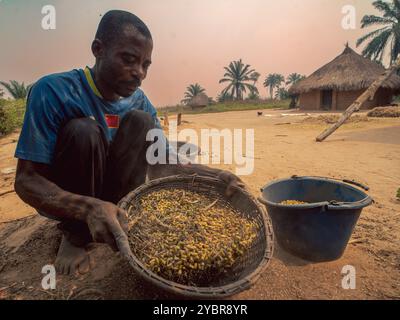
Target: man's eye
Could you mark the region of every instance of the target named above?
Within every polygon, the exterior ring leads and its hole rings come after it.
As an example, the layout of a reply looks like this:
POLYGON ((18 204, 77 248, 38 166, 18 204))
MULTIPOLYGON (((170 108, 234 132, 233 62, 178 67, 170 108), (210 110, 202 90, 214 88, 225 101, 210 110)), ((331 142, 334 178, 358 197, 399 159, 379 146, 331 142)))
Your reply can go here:
POLYGON ((131 64, 135 62, 135 58, 133 57, 125 57, 127 56, 123 57, 123 59, 124 63, 129 64, 131 64))

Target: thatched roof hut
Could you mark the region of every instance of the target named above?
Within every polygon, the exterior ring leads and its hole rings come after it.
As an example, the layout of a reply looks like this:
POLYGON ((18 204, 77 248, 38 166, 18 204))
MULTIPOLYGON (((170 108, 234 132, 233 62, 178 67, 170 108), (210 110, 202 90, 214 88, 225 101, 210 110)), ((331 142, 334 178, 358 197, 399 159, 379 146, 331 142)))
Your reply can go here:
POLYGON ((208 105, 209 99, 207 95, 203 93, 201 93, 199 94, 193 98, 192 98, 188 104, 189 105, 193 108, 195 108, 204 107, 208 105))
MULTIPOLYGON (((336 58, 316 71, 308 77, 298 82, 289 89, 290 94, 295 95, 300 95, 299 100, 300 109, 307 109, 344 110, 354 102, 385 70, 382 66, 358 54, 347 45, 345 50, 336 58)), ((373 101, 368 101, 363 108, 372 108, 377 106, 390 104, 394 93, 400 92, 400 76, 394 75, 386 80, 378 91, 373 101)))

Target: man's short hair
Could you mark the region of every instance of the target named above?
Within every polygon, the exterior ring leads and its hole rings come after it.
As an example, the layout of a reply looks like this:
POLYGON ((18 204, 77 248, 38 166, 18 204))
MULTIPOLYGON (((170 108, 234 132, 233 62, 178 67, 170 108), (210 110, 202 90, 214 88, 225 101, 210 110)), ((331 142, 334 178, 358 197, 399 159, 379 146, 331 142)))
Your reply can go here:
POLYGON ((135 15, 129 12, 120 10, 111 10, 106 13, 102 18, 99 24, 95 37, 103 42, 104 44, 109 45, 123 35, 124 28, 128 25, 132 26, 141 34, 148 39, 152 39, 151 33, 145 23, 139 18, 135 15))

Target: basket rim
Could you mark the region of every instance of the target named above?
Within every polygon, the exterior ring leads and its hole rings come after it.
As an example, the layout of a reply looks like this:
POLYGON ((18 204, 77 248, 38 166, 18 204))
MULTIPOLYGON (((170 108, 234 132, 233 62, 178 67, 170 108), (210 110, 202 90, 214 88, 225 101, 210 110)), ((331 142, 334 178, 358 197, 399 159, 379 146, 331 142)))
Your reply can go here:
MULTIPOLYGON (((175 294, 179 294, 194 298, 219 298, 229 296, 241 292, 250 288, 260 276, 261 272, 265 270, 269 264, 273 254, 274 248, 274 238, 272 224, 267 212, 263 205, 246 189, 238 187, 234 187, 235 191, 241 193, 254 203, 261 214, 263 224, 264 224, 265 233, 266 249, 261 261, 256 268, 243 278, 222 286, 208 287, 197 287, 181 284, 164 278, 156 274, 144 266, 134 253, 132 257, 125 257, 134 270, 142 277, 158 287, 175 294)), ((118 206, 126 211, 131 200, 142 192, 162 183, 175 182, 183 182, 194 181, 206 184, 217 184, 226 186, 226 183, 219 179, 195 174, 191 175, 177 175, 154 179, 140 186, 129 193, 119 201, 118 206)))

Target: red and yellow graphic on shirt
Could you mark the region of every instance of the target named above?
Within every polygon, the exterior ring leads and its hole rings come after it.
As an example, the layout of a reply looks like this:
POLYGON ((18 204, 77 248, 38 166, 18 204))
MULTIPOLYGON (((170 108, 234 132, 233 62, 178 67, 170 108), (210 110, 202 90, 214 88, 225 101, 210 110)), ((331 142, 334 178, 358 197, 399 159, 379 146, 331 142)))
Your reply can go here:
POLYGON ((108 128, 112 129, 113 128, 118 128, 119 126, 119 115, 107 114, 105 114, 105 118, 108 128))

